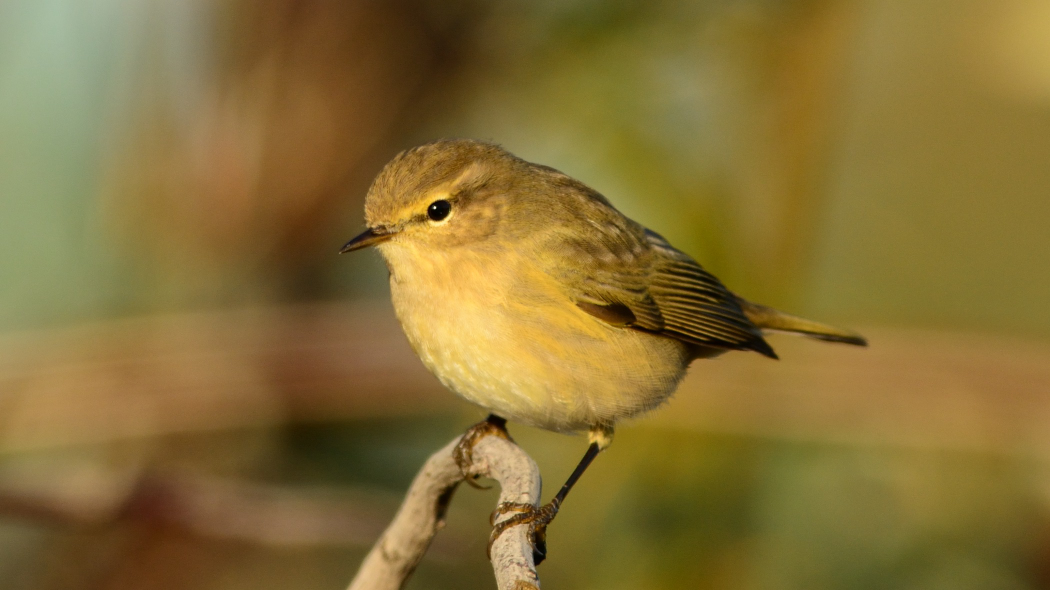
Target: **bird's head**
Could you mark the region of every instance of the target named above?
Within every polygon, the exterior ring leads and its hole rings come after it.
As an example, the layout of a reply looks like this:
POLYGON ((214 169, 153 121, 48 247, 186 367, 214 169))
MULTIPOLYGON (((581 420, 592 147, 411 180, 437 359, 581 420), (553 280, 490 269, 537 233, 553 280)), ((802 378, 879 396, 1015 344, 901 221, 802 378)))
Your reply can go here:
POLYGON ((365 218, 367 229, 344 246, 341 252, 347 252, 374 245, 386 254, 393 248, 408 247, 422 255, 426 251, 438 251, 459 245, 479 242, 492 236, 498 229, 508 195, 514 192, 506 181, 517 176, 511 173, 514 168, 528 165, 496 145, 472 140, 458 139, 438 141, 402 152, 384 167, 371 186, 365 201, 365 218))

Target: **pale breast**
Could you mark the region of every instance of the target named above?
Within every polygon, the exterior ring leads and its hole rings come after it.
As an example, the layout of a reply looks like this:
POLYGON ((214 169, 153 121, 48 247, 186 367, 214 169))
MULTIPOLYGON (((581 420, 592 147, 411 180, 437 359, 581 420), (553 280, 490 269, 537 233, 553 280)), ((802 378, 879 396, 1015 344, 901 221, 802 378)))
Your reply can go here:
POLYGON ((512 253, 477 252, 465 249, 427 256, 407 256, 396 243, 382 248, 391 270, 391 288, 394 307, 410 342, 426 366, 449 388, 470 401, 508 419, 558 431, 583 430, 597 424, 611 424, 657 406, 671 394, 683 376, 689 359, 686 346, 675 340, 606 324, 582 311, 567 298, 554 280, 512 253))

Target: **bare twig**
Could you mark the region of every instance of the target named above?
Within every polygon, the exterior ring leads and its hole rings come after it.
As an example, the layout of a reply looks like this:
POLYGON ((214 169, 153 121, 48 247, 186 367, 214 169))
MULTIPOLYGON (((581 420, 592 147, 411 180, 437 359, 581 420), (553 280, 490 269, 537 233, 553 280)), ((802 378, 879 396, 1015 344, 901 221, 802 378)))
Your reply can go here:
MULTIPOLYGON (((458 442, 458 438, 429 458, 413 482, 395 518, 364 560, 348 590, 396 590, 402 587, 422 558, 435 534, 443 525, 445 512, 453 493, 464 477, 452 456, 453 450, 458 442)), ((541 491, 541 481, 538 466, 519 446, 500 437, 489 436, 480 440, 474 448, 471 473, 492 478, 501 485, 500 502, 538 504, 541 491)), ((533 549, 528 537, 528 526, 517 526, 509 529, 492 544, 490 556, 499 590, 526 590, 538 588, 539 582, 533 559, 533 549)))

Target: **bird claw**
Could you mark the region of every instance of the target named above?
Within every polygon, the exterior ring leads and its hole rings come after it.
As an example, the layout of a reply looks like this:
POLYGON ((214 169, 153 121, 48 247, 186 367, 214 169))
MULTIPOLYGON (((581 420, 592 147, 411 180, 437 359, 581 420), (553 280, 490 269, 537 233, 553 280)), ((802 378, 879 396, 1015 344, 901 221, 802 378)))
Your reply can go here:
POLYGON ((528 538, 532 546, 533 552, 534 565, 539 565, 546 557, 547 552, 546 543, 546 528, 558 513, 560 504, 556 499, 549 503, 539 507, 526 503, 503 502, 497 507, 490 518, 490 523, 494 526, 487 547, 487 553, 491 559, 491 549, 494 542, 508 529, 523 524, 529 525, 528 538), (512 516, 504 520, 497 522, 498 518, 510 512, 518 512, 512 516))
POLYGON ((512 440, 505 426, 506 420, 494 415, 489 415, 485 420, 471 426, 464 434, 453 450, 453 458, 467 483, 477 489, 490 489, 491 486, 483 486, 476 481, 477 475, 470 472, 473 461, 472 455, 474 446, 482 439, 487 436, 494 435, 508 440, 512 440))

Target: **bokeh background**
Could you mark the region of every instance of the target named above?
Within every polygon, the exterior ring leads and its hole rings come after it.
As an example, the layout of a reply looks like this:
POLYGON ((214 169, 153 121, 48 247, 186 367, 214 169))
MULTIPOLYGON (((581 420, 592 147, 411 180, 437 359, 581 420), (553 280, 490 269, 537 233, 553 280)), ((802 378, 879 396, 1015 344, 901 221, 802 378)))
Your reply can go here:
MULTIPOLYGON (((389 0, 0 0, 0 589, 332 589, 345 587, 425 457, 484 415, 442 389, 413 356, 392 315, 383 264, 375 253, 335 256, 342 243, 362 229, 362 200, 372 176, 399 150, 441 136, 494 139, 526 159, 552 165, 598 188, 626 213, 659 231, 748 298, 865 332, 872 344, 866 351, 774 335, 780 363, 744 353, 698 363, 669 407, 619 428, 617 439, 576 488, 549 534, 550 559, 539 570, 546 588, 854 589, 1011 589, 1050 588, 1050 6, 1045 0, 389 0)), ((408 588, 491 588, 484 548, 495 491, 459 490, 445 528, 408 588)), ((582 454, 585 440, 512 426, 514 436, 539 462, 552 493, 582 454)))

